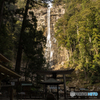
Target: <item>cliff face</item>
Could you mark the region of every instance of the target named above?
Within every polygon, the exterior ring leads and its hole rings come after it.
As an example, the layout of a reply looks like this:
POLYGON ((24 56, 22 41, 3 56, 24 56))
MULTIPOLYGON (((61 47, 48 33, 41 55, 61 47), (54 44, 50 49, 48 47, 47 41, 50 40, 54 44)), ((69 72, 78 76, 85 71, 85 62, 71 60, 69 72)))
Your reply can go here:
MULTIPOLYGON (((65 12, 65 8, 64 10, 63 6, 59 5, 60 6, 53 7, 51 8, 50 15, 50 28, 51 42, 51 48, 53 52, 53 58, 51 62, 52 62, 52 68, 57 69, 59 69, 64 66, 64 62, 67 58, 66 59, 67 52, 65 48, 61 47, 60 46, 61 50, 59 50, 58 44, 55 38, 54 37, 55 31, 54 27, 58 19, 62 17, 65 12)), ((28 11, 33 11, 35 16, 36 16, 37 20, 37 28, 38 30, 42 30, 44 31, 44 35, 47 37, 48 34, 47 29, 47 8, 40 7, 39 9, 32 9, 28 11)))
POLYGON ((66 59, 66 50, 65 49, 61 47, 58 47, 58 45, 57 40, 55 43, 54 39, 55 41, 54 37, 55 31, 55 25, 59 18, 61 18, 65 12, 65 10, 62 6, 58 5, 60 6, 52 7, 51 10, 51 28, 50 26, 51 30, 52 46, 53 51, 54 49, 53 58, 53 64, 52 69, 54 66, 54 70, 60 69, 63 65, 64 67, 64 62, 66 59), (61 48, 61 50, 59 49, 61 48))
POLYGON ((27 12, 32 12, 30 11, 34 12, 35 17, 36 15, 37 21, 37 28, 38 30, 42 30, 43 28, 47 27, 46 23, 47 9, 48 8, 41 7, 38 9, 31 9, 27 12))

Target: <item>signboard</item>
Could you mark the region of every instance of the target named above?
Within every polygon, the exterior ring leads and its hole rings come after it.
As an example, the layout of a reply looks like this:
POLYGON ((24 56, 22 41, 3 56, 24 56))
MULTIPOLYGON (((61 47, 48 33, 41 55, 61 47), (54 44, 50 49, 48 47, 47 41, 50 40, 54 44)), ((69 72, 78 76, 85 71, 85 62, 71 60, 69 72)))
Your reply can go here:
POLYGON ((20 92, 17 94, 23 94, 24 96, 25 92, 20 92))
POLYGON ((78 88, 81 90, 85 90, 85 91, 89 89, 83 88, 78 88))
POLYGON ((32 83, 23 83, 20 85, 25 86, 32 86, 32 83))
POLYGON ((11 85, 14 86, 15 86, 15 82, 11 82, 11 85))

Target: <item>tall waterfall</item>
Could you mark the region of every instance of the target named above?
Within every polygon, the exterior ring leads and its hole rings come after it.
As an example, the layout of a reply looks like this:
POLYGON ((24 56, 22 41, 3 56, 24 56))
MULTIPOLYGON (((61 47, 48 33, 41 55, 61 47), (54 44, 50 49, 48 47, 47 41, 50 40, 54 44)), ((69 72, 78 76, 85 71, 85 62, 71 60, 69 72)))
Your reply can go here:
POLYGON ((51 9, 50 5, 47 10, 47 40, 46 47, 45 56, 47 61, 49 65, 50 68, 53 64, 53 56, 52 43, 51 39, 50 26, 50 7, 51 9))

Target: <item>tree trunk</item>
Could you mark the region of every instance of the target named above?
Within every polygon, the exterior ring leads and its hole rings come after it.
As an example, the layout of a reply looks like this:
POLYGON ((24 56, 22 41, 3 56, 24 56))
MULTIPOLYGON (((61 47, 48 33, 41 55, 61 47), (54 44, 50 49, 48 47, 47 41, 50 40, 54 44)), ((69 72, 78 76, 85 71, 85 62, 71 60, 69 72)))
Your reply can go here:
POLYGON ((22 48, 23 44, 23 37, 22 37, 24 33, 25 27, 25 22, 27 17, 28 7, 29 9, 29 4, 30 0, 27 0, 25 12, 22 24, 20 35, 19 44, 18 49, 16 62, 15 71, 18 73, 20 73, 21 61, 22 54, 22 50, 23 46, 22 48))
POLYGON ((0 3, 1 3, 0 10, 0 27, 1 29, 1 25, 3 16, 3 11, 5 0, 2 0, 0 3))

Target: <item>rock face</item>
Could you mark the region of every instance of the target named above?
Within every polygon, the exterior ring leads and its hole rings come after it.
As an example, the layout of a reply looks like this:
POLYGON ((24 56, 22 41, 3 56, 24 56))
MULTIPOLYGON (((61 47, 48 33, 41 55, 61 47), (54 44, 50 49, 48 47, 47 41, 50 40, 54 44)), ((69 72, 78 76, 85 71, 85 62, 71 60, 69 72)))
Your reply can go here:
POLYGON ((53 57, 53 64, 52 68, 53 66, 55 70, 59 69, 64 65, 61 65, 62 62, 66 60, 66 50, 63 49, 65 48, 60 47, 59 49, 57 41, 54 41, 57 39, 54 38, 55 30, 55 25, 59 18, 61 18, 65 12, 65 9, 61 6, 55 6, 57 7, 52 7, 51 10, 51 22, 50 27, 51 25, 51 31, 52 45, 52 49, 54 50, 53 57), (58 50, 61 48, 62 48, 62 50, 58 50))
POLYGON ((47 27, 46 20, 47 12, 47 8, 41 7, 38 9, 31 9, 27 11, 30 12, 34 12, 35 17, 36 15, 37 21, 37 28, 38 30, 42 30, 43 28, 47 27))
MULTIPOLYGON (((52 58, 51 63, 52 61, 52 69, 54 66, 54 69, 59 69, 64 66, 64 62, 67 58, 66 59, 67 55, 67 52, 65 48, 61 47, 60 46, 61 50, 59 50, 58 44, 55 38, 54 39, 55 30, 54 28, 56 23, 58 19, 62 17, 65 12, 65 8, 64 10, 63 6, 59 5, 60 6, 52 7, 50 10, 50 31, 51 45, 51 50, 53 51, 52 54, 53 55, 52 58)), ((36 16, 37 20, 37 29, 39 30, 43 30, 44 32, 44 34, 47 38, 48 34, 48 27, 47 16, 48 18, 47 14, 48 16, 47 10, 49 9, 41 7, 38 9, 32 9, 28 11, 33 11, 35 16, 36 16)), ((49 59, 49 57, 47 61, 48 63, 49 59)), ((47 54, 50 55, 50 53, 47 54)))

